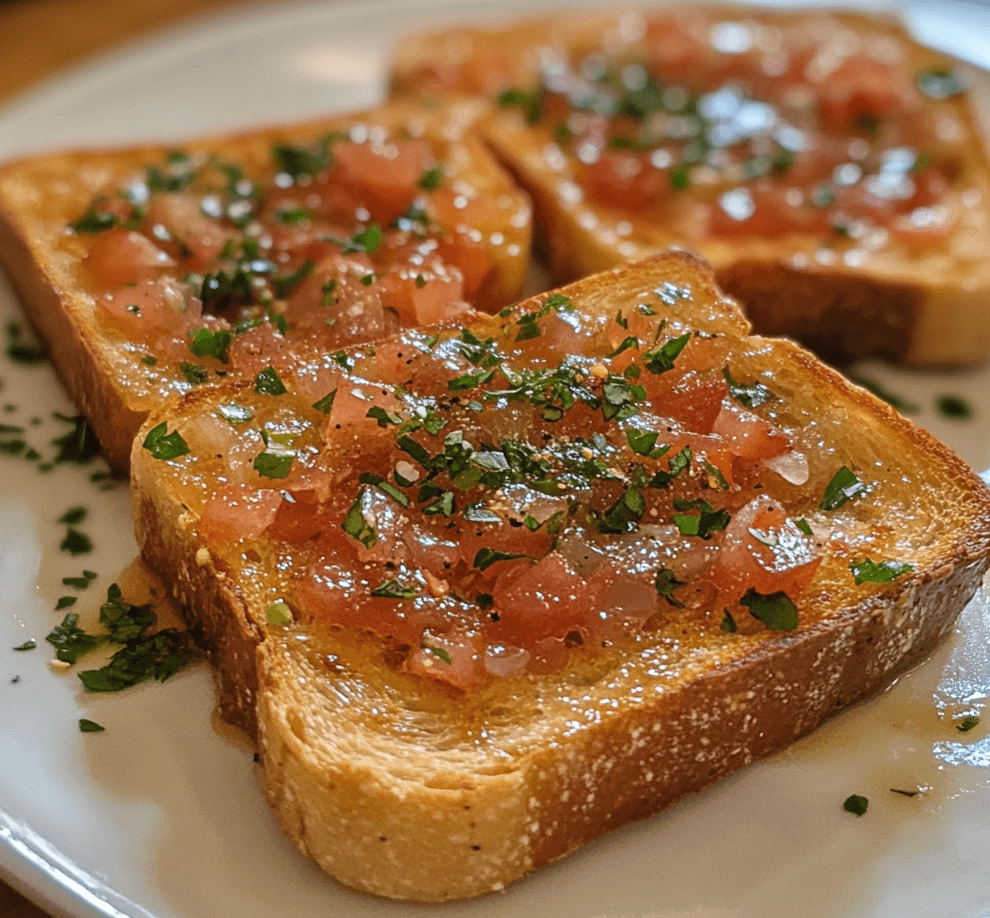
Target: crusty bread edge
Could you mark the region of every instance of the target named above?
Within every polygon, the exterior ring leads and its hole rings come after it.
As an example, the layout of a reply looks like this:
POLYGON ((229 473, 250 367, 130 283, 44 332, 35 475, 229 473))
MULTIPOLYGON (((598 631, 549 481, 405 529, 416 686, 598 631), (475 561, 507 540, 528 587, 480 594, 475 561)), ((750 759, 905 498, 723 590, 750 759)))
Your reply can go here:
MULTIPOLYGON (((977 501, 972 517, 958 527, 939 567, 910 576, 867 600, 765 645, 738 662, 695 679, 669 703, 661 698, 657 706, 633 704, 574 736, 565 749, 544 749, 503 772, 485 775, 452 773, 418 782, 397 779, 384 763, 355 762, 308 741, 310 729, 334 730, 333 708, 323 699, 316 710, 301 712, 280 704, 286 684, 329 675, 305 671, 273 642, 260 611, 250 609, 236 582, 192 532, 196 519, 177 499, 143 482, 148 459, 135 455, 134 515, 138 541, 145 559, 157 566, 206 642, 217 673, 222 712, 257 736, 263 788, 283 827, 296 844, 342 882, 382 896, 429 901, 464 898, 494 890, 615 827, 650 814, 805 733, 834 711, 878 689, 898 672, 921 661, 951 628, 956 616, 979 585, 987 565, 990 507, 983 484, 949 449, 791 342, 779 343, 812 374, 868 408, 884 422, 908 432, 920 449, 934 454, 952 484, 977 501)), ((602 292, 634 266, 623 266, 589 281, 602 292)))
POLYGON ((222 714, 255 733, 260 757, 262 789, 288 837, 340 882, 377 895, 422 901, 459 899, 494 891, 612 829, 654 813, 810 731, 832 713, 882 687, 897 673, 922 661, 947 632, 981 581, 988 559, 959 551, 953 561, 898 589, 806 629, 732 666, 693 680, 668 706, 631 705, 572 737, 565 748, 544 749, 507 771, 495 774, 453 773, 440 783, 433 774, 413 783, 390 774, 387 762, 353 761, 345 751, 328 755, 324 742, 317 757, 308 737, 313 729, 332 737, 335 711, 302 711, 282 701, 300 679, 333 679, 327 673, 300 669, 254 619, 234 581, 190 535, 182 507, 143 489, 135 493, 135 512, 145 560, 160 565, 178 600, 206 640, 216 672, 222 714))
MULTIPOLYGON (((990 284, 985 271, 978 282, 963 268, 953 277, 932 269, 929 276, 892 276, 888 273, 806 260, 798 267, 787 240, 776 240, 773 247, 743 243, 700 247, 700 254, 714 263, 720 283, 747 306, 760 333, 793 335, 827 360, 843 362, 866 355, 918 366, 971 365, 985 360, 990 350, 990 284)), ((528 142, 518 112, 500 112, 481 128, 497 157, 536 201, 537 241, 556 284, 566 283, 624 261, 635 261, 658 249, 682 243, 668 234, 642 227, 619 240, 607 241, 595 230, 581 225, 588 215, 562 205, 546 178, 527 159, 528 142)), ((594 41, 626 14, 644 12, 632 5, 612 11, 574 10, 533 16, 495 27, 452 28, 409 37, 394 50, 389 70, 393 96, 432 95, 422 84, 421 68, 433 59, 455 65, 470 52, 491 52, 501 62, 505 45, 514 48, 510 68, 524 74, 536 62, 540 45, 594 41)), ((975 131, 969 159, 985 194, 990 194, 990 121, 979 113, 990 99, 990 75, 966 62, 955 62, 969 77, 973 88, 958 113, 975 131)), ((721 15, 759 18, 762 11, 790 18, 826 12, 853 25, 866 22, 903 32, 903 25, 893 9, 869 12, 841 8, 810 11, 792 7, 773 12, 752 5, 728 3, 710 8, 721 15)), ((926 47, 904 32, 904 40, 921 56, 954 59, 949 55, 926 47)), ((623 218, 610 214, 610 224, 623 218)))
MULTIPOLYGON (((27 317, 47 345, 53 365, 71 398, 94 428, 110 466, 121 471, 128 470, 133 436, 149 414, 136 408, 127 380, 118 378, 105 352, 115 345, 98 332, 88 296, 65 281, 59 268, 64 256, 38 235, 43 218, 24 202, 35 194, 26 184, 33 164, 40 163, 43 170, 59 160, 64 163, 56 177, 70 180, 72 162, 87 164, 98 160, 102 168, 129 171, 160 156, 177 144, 156 146, 137 145, 107 150, 85 150, 33 155, 0 164, 0 261, 6 268, 27 317)), ((462 145, 470 160, 479 165, 477 175, 493 197, 515 196, 529 209, 529 199, 478 136, 470 132, 471 125, 490 108, 480 99, 458 98, 447 100, 444 106, 423 107, 409 100, 398 100, 373 108, 234 133, 191 138, 181 145, 190 150, 220 149, 226 154, 241 144, 267 144, 312 132, 324 132, 361 119, 392 124, 421 117, 435 139, 462 145)), ((522 293, 527 277, 532 224, 512 229, 520 235, 521 258, 499 259, 479 291, 478 302, 488 310, 499 308, 522 293)), ((79 214, 65 214, 66 223, 79 214)))

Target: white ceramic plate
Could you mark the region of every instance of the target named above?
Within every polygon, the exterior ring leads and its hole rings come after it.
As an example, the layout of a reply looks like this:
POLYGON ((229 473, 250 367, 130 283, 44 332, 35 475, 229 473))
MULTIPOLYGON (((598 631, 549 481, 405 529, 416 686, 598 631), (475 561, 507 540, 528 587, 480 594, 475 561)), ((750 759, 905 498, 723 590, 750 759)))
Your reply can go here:
MULTIPOLYGON (((257 788, 250 752, 220 738, 211 726, 213 694, 205 667, 115 696, 86 696, 74 676, 51 672, 44 636, 64 613, 53 611, 59 596, 74 593, 60 582, 88 568, 101 575, 76 607, 93 617, 99 597, 133 556, 126 485, 102 492, 88 477, 102 465, 62 466, 44 476, 22 458, 0 458, 0 875, 57 915, 174 918, 251 918, 328 916, 500 918, 538 914, 551 918, 766 918, 804 914, 833 918, 974 918, 990 914, 990 713, 968 734, 954 729, 960 716, 980 713, 990 689, 990 595, 980 595, 965 612, 954 640, 879 699, 847 712, 790 750, 682 802, 659 818, 621 830, 498 895, 445 907, 407 906, 353 894, 329 880, 283 839, 257 788), (85 505, 90 515, 79 525, 95 542, 95 552, 75 559, 59 551, 65 509, 85 505), (853 792, 869 797, 870 809, 861 819, 842 811, 842 801, 853 792), (77 729, 80 716, 101 722, 106 732, 86 735, 77 729), (913 798, 895 794, 889 788, 924 791, 913 798), (37 650, 11 650, 31 638, 37 650)), ((505 0, 497 6, 461 0, 432 2, 372 1, 245 9, 172 31, 54 79, 0 112, 0 158, 29 150, 154 138, 174 140, 200 132, 295 118, 373 102, 381 95, 384 52, 400 32, 445 21, 516 14, 535 5, 505 0)), ((981 469, 990 465, 990 378, 986 370, 938 376, 869 366, 869 375, 920 408, 915 416, 981 469), (940 395, 962 395, 975 409, 969 421, 943 419, 933 406, 940 395)), ((67 429, 51 412, 72 412, 49 367, 1 367, 0 422, 24 426, 27 440, 48 456, 51 439, 67 429)), ((962 56, 990 65, 990 9, 961 2, 911 5, 908 18, 919 35, 962 56)), ((18 314, 14 296, 0 283, 0 322, 18 314)))

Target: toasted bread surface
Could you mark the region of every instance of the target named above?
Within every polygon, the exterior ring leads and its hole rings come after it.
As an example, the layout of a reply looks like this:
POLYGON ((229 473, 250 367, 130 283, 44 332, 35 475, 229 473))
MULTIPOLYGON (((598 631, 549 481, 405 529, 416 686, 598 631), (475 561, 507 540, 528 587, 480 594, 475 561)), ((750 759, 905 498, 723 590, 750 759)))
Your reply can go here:
POLYGON ((0 255, 70 394, 93 426, 112 465, 126 469, 134 435, 147 413, 167 398, 223 376, 255 372, 257 362, 290 363, 298 349, 329 349, 470 307, 493 310, 521 294, 530 256, 530 204, 469 129, 486 106, 466 99, 438 109, 405 102, 305 123, 193 140, 181 147, 147 146, 108 151, 88 150, 32 156, 0 166, 0 255), (191 339, 203 332, 202 347, 191 339))
MULTIPOLYGON (((545 295, 461 331, 407 332, 393 343, 349 352, 353 361, 325 419, 287 378, 288 394, 272 396, 244 384, 194 392, 147 423, 179 432, 190 452, 160 459, 138 438, 132 460, 135 530, 144 559, 160 570, 212 653, 224 714, 257 736, 265 794, 298 847, 344 883, 381 895, 428 901, 462 898, 494 890, 619 825, 647 815, 805 733, 839 708, 877 689, 930 651, 979 584, 990 552, 990 496, 981 481, 946 447, 792 343, 748 336, 747 322, 695 258, 674 253, 591 277, 558 291, 555 314, 545 295), (395 437, 393 421, 381 428, 343 413, 343 394, 395 358, 413 369, 404 389, 409 400, 434 392, 439 416, 463 422, 460 400, 471 395, 485 411, 501 411, 497 379, 465 384, 456 357, 492 338, 488 353, 526 354, 533 337, 549 347, 553 330, 579 326, 604 332, 643 306, 658 341, 679 342, 673 367, 658 370, 653 350, 640 356, 669 394, 721 377, 723 359, 733 386, 721 409, 741 420, 756 415, 788 441, 774 461, 722 456, 715 441, 730 433, 691 433, 694 452, 684 473, 640 488, 650 502, 701 498, 740 516, 766 491, 806 528, 818 554, 812 577, 795 595, 797 628, 766 627, 724 594, 698 593, 731 549, 729 528, 693 539, 669 527, 660 535, 640 519, 608 539, 606 552, 627 564, 630 540, 657 540, 643 576, 654 594, 651 614, 601 640, 587 621, 577 626, 588 638, 543 661, 532 645, 527 666, 505 676, 485 667, 465 691, 437 671, 463 661, 436 621, 420 640, 451 652, 425 667, 416 647, 387 639, 388 626, 341 627, 346 610, 307 602, 306 585, 330 539, 363 539, 352 580, 366 567, 418 584, 403 545, 383 559, 365 527, 376 527, 381 541, 406 512, 426 521, 423 508, 398 511, 388 501, 372 513, 357 500, 344 519, 323 516, 323 504, 347 503, 369 439, 395 437), (323 533, 277 529, 278 518, 244 538, 219 534, 211 497, 267 447, 292 418, 296 469, 278 481, 245 481, 245 487, 288 495, 279 506, 309 500, 325 472, 332 482, 309 517, 323 521, 323 533), (450 364, 446 396, 419 373, 435 348, 450 364), (703 551, 718 547, 693 575, 673 546, 686 543, 703 551), (887 570, 862 582, 852 568, 866 556, 887 570), (251 415, 234 437, 227 432, 231 403, 251 415), (859 482, 838 499, 833 486, 842 467, 859 482), (732 403, 758 395, 768 398, 744 414, 732 403), (723 462, 724 489, 712 465, 723 462)), ((499 577, 485 580, 479 553, 465 579, 448 574, 456 590, 492 589, 484 607, 512 617, 511 580, 540 565, 502 559, 499 577)), ((673 408, 647 401, 613 423, 639 436, 649 424, 666 438, 683 426, 673 408)), ((574 529, 607 515, 582 517, 580 492, 549 552, 560 554, 574 529)), ((370 481, 388 476, 391 500, 416 507, 415 493, 378 460, 370 481)), ((653 460, 653 442, 621 475, 635 476, 636 463, 674 472, 665 453, 653 460)), ((555 449, 517 415, 510 436, 555 449)), ((516 551, 533 546, 542 525, 517 529, 516 551)), ((759 545, 782 540, 789 522, 757 532, 759 545)), ((371 407, 403 415, 389 388, 371 407)), ((448 601, 424 588, 422 609, 448 601)), ((432 453, 445 438, 417 433, 432 453)), ((791 558, 775 576, 809 566, 791 558)), ((352 591, 352 602, 374 612, 366 597, 352 591)), ((582 568, 587 596, 596 571, 582 568)), ((475 644, 474 663, 493 649, 475 644)), ((456 506, 479 493, 466 488, 456 506)), ((481 611, 481 633, 493 625, 481 611)), ((809 549, 794 542, 794 558, 809 549)))
POLYGON ((537 203, 539 240, 558 283, 675 245, 698 252, 714 265, 721 285, 743 303, 758 333, 793 336, 830 360, 874 356, 914 364, 964 364, 982 361, 990 350, 990 265, 981 242, 990 228, 990 170, 980 109, 986 107, 987 81, 952 59, 915 43, 893 19, 852 12, 775 10, 705 5, 642 11, 558 14, 503 27, 456 29, 404 40, 393 61, 392 86, 397 94, 441 95, 452 88, 500 99, 511 107, 486 120, 484 137, 537 203))

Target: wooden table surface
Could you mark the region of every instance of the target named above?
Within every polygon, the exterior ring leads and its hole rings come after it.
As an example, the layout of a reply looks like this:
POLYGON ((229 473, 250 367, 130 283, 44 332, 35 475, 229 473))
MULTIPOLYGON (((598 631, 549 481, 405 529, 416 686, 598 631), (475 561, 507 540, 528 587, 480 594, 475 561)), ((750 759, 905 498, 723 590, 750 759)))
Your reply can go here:
MULTIPOLYGON (((39 80, 110 47, 215 8, 233 5, 241 0, 0 0, 0 105, 39 80)), ((0 918, 49 918, 48 914, 30 903, 0 880, 0 918)))

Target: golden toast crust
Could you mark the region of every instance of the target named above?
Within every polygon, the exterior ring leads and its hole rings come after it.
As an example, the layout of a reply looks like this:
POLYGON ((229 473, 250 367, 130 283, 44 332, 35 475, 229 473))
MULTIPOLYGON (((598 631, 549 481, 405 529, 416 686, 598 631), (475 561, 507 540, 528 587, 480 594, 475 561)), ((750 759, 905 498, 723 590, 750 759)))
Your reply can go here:
MULTIPOLYGON (((124 187, 150 165, 160 163, 171 146, 143 146, 111 151, 90 150, 31 156, 0 166, 0 254, 31 321, 49 346, 54 364, 67 389, 93 427, 112 466, 127 469, 133 436, 151 409, 190 387, 174 372, 141 362, 142 349, 97 319, 95 301, 82 269, 88 239, 68 232, 69 224, 78 219, 99 195, 124 187)), ((474 100, 464 100, 437 110, 402 102, 315 121, 200 139, 181 145, 190 155, 211 154, 239 165, 250 174, 271 171, 270 152, 274 144, 300 144, 355 124, 377 125, 391 131, 405 130, 430 142, 450 182, 461 181, 492 203, 493 217, 477 230, 494 263, 473 304, 489 311, 521 294, 529 262, 530 234, 529 201, 494 160, 478 138, 467 133, 486 106, 474 100)))
MULTIPOLYGON (((957 184, 944 205, 958 212, 958 221, 949 238, 930 243, 900 240, 865 254, 834 233, 779 231, 771 237, 691 238, 681 235, 661 207, 642 215, 574 192, 583 184, 581 164, 555 133, 559 126, 545 119, 529 125, 524 110, 496 111, 482 129, 493 150, 536 201, 538 243, 558 284, 675 245, 696 251, 714 266, 721 286, 744 303, 759 333, 790 335, 833 362, 871 356, 920 365, 967 364, 982 361, 990 350, 990 265, 979 242, 990 230, 990 162, 987 157, 987 125, 982 116, 990 90, 985 76, 913 41, 894 19, 852 12, 760 10, 743 6, 703 7, 705 22, 735 21, 767 27, 835 22, 853 33, 870 34, 895 45, 910 78, 928 69, 952 68, 968 74, 970 90, 946 104, 966 138, 959 150, 957 184)), ((609 12, 546 16, 500 27, 451 29, 404 41, 393 57, 392 88, 395 95, 437 95, 456 87, 494 100, 505 88, 531 90, 545 61, 574 58, 607 45, 616 54, 636 52, 644 14, 634 8, 609 12)), ((702 9, 684 6, 679 15, 700 17, 702 9)), ((683 202, 692 192, 687 188, 672 199, 683 202)))
MULTIPOLYGON (((877 518, 904 517, 897 545, 920 552, 914 572, 861 597, 838 580, 811 588, 797 632, 720 636, 692 628, 660 631, 597 656, 579 657, 559 673, 503 679, 466 694, 385 665, 365 636, 345 631, 298 631, 267 625, 265 597, 238 573, 234 553, 215 552, 198 537, 195 500, 174 487, 197 466, 190 457, 163 463, 136 443, 133 459, 135 527, 144 558, 162 572, 214 656, 224 714, 255 732, 261 756, 263 787, 285 830, 303 850, 341 881, 379 895, 425 901, 463 898, 495 889, 628 821, 644 817, 800 736, 841 707, 882 687, 894 674, 926 657, 981 581, 990 549, 990 496, 981 482, 950 450, 792 343, 745 337, 747 326, 728 300, 718 300, 706 269, 688 255, 670 254, 583 280, 562 290, 582 308, 606 315, 667 279, 707 292, 692 304, 699 326, 731 335, 782 391, 801 393, 799 411, 814 419, 829 462, 864 462, 877 469, 884 496, 877 518)), ((209 410, 212 393, 202 391, 157 418, 182 431, 187 420, 209 410)))

